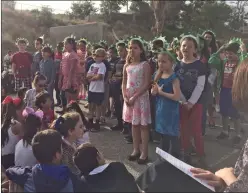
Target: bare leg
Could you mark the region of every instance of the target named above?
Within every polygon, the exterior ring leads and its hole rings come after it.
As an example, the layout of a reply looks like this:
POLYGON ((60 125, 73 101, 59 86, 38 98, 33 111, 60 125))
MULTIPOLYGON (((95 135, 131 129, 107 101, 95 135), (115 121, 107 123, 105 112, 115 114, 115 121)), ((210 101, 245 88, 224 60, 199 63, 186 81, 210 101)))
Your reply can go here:
POLYGON ((140 153, 140 147, 139 149, 141 138, 141 133, 140 126, 138 126, 132 125, 132 129, 133 145, 133 151, 131 155, 138 155, 136 154, 140 153))
POLYGON ((140 159, 146 159, 148 155, 148 150, 149 134, 149 126, 143 126, 139 127, 141 128, 141 138, 142 142, 141 147, 141 154, 140 159))

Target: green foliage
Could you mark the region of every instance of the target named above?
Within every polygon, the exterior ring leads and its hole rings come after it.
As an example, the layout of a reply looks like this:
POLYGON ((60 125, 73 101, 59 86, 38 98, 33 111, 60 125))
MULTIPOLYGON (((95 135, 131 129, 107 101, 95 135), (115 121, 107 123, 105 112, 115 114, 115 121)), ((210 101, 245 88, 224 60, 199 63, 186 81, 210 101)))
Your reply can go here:
POLYGON ((138 13, 146 13, 150 11, 152 11, 152 10, 148 2, 144 0, 135 0, 131 1, 131 4, 129 8, 132 11, 138 13))
POLYGON ((71 8, 71 12, 69 12, 69 16, 75 19, 84 19, 88 16, 92 14, 97 12, 97 10, 94 6, 92 1, 90 0, 86 0, 84 1, 80 1, 72 2, 71 8))
POLYGON ((114 1, 104 0, 102 2, 101 0, 100 8, 100 12, 104 15, 110 15, 111 12, 115 12, 116 13, 120 11, 122 5, 123 6, 127 4, 127 1, 125 0, 118 0, 114 1))

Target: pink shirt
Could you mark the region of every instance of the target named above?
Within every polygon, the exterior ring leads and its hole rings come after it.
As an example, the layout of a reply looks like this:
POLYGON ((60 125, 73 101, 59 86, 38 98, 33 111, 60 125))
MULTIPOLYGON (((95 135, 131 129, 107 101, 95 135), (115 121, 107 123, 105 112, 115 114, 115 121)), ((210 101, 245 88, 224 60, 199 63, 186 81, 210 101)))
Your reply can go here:
POLYGON ((75 89, 78 89, 79 84, 78 83, 77 76, 74 76, 74 74, 78 74, 79 70, 79 62, 80 64, 79 58, 76 52, 72 51, 73 52, 65 52, 62 57, 61 66, 61 70, 63 78, 62 86, 62 90, 68 89, 72 87, 75 89), (71 72, 73 76, 70 77, 73 79, 69 81, 71 81, 71 85, 68 84, 68 81, 71 65, 75 65, 73 62, 74 58, 75 60, 76 58, 77 62, 76 66, 74 67, 72 72, 71 72))
POLYGON ((79 49, 77 50, 77 54, 78 56, 80 61, 79 66, 79 71, 80 73, 84 73, 85 71, 85 67, 84 67, 86 55, 86 51, 83 51, 79 49))

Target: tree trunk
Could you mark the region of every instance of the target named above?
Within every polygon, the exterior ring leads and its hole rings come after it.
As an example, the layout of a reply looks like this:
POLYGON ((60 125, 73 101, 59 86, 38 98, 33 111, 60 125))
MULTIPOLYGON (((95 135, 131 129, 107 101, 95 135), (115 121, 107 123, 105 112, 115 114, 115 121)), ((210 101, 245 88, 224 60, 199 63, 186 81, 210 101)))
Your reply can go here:
POLYGON ((161 34, 163 30, 164 25, 166 17, 165 12, 169 2, 165 1, 151 1, 151 4, 154 12, 155 20, 155 24, 154 28, 155 28, 157 34, 155 35, 161 35, 161 34))

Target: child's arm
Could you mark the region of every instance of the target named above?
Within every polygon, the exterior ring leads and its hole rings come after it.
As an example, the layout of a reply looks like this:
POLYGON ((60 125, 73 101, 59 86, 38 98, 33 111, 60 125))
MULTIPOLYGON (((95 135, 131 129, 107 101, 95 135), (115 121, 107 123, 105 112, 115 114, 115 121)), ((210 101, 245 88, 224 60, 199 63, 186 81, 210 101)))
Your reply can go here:
POLYGON ((193 91, 191 96, 189 100, 188 101, 192 107, 195 103, 196 104, 200 97, 203 91, 205 84, 206 80, 206 76, 204 75, 200 76, 197 79, 197 84, 193 91))
POLYGON ((122 88, 122 93, 124 101, 128 102, 126 101, 128 100, 127 97, 126 87, 127 81, 127 72, 126 71, 127 65, 124 65, 123 69, 123 73, 122 88))
POLYGON ((53 84, 55 80, 56 72, 56 67, 55 62, 52 61, 51 64, 51 80, 50 78, 51 82, 48 84, 53 84))
POLYGON ((141 95, 149 89, 151 82, 151 69, 149 64, 147 63, 146 62, 143 66, 144 70, 144 81, 140 88, 138 90, 131 98, 134 98, 135 99, 141 95))
POLYGON ((162 91, 163 86, 159 87, 158 90, 158 94, 162 96, 170 99, 175 101, 179 101, 181 92, 180 91, 180 83, 178 79, 175 79, 172 84, 173 84, 173 94, 171 93, 167 93, 162 91))
POLYGON ((74 76, 73 72, 74 74, 74 69, 76 68, 78 60, 75 58, 74 58, 70 60, 70 65, 69 63, 70 66, 68 78, 68 81, 67 83, 70 87, 71 85, 71 81, 73 76, 74 76))

